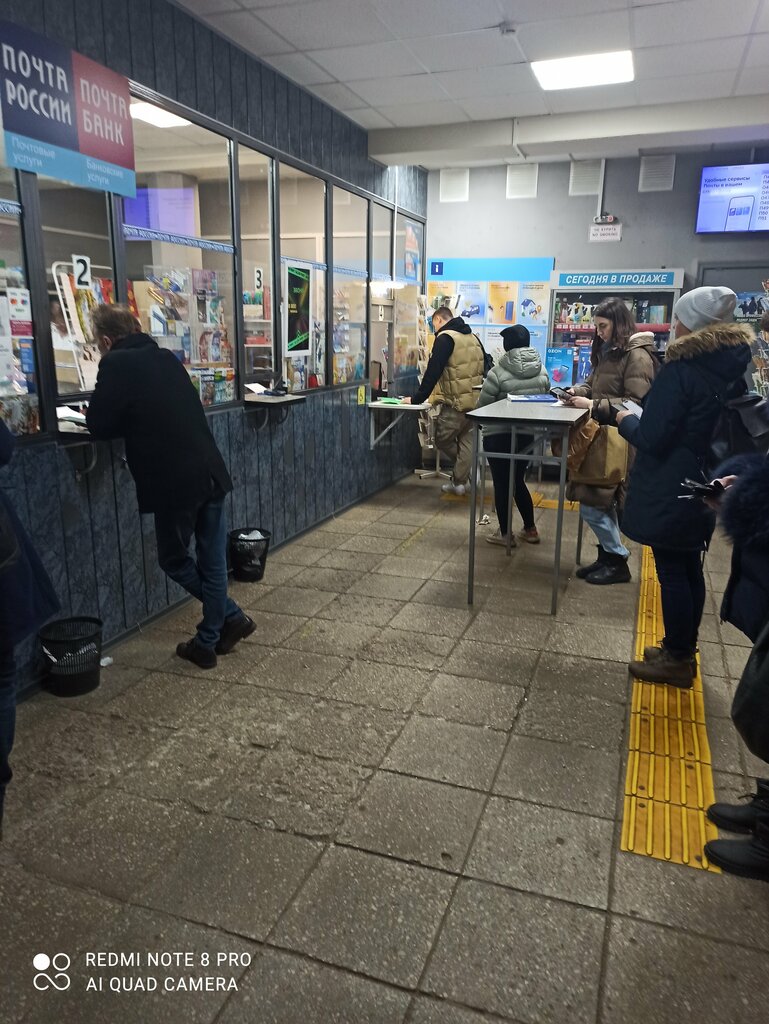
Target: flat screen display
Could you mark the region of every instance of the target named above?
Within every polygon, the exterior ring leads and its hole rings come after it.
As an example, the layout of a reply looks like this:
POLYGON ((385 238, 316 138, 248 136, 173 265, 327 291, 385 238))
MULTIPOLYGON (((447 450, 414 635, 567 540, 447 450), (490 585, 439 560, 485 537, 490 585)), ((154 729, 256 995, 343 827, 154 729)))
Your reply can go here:
POLYGON ((769 231, 769 164, 750 164, 703 168, 701 182, 696 233, 711 233, 769 231))
POLYGON ((191 187, 137 187, 135 198, 124 198, 124 222, 132 226, 157 230, 170 233, 192 236, 196 236, 196 198, 195 189, 191 187))

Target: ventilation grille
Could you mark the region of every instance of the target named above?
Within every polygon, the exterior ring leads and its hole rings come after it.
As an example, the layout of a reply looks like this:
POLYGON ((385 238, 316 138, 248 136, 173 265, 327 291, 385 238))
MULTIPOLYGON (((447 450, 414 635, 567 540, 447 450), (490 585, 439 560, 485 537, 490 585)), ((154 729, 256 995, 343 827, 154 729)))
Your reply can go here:
POLYGON ((538 163, 525 163, 521 164, 508 165, 507 169, 506 190, 506 199, 513 199, 536 198, 538 183, 538 163))
POLYGON ((440 171, 440 202, 444 203, 453 202, 467 202, 469 198, 469 169, 444 169, 440 171))
POLYGON ((672 191, 674 184, 676 158, 675 154, 663 154, 665 155, 643 156, 640 162, 638 192, 672 191))
POLYGON ((602 160, 584 160, 582 161, 571 161, 570 167, 569 190, 569 196, 578 196, 599 195, 602 165, 602 160))

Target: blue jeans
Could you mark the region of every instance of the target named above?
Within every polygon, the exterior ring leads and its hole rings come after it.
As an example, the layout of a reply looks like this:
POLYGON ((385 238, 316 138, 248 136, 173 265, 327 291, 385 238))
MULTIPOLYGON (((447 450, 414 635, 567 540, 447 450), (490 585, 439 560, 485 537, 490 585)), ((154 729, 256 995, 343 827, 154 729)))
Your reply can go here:
POLYGON ((238 605, 227 595, 226 526, 224 511, 224 495, 209 500, 195 510, 155 513, 155 523, 159 564, 166 574, 202 603, 203 616, 197 630, 197 641, 202 646, 213 649, 218 641, 225 620, 243 614, 238 605), (193 534, 196 542, 196 558, 192 559, 189 549, 193 534))
POLYGON ((592 507, 580 503, 580 515, 583 520, 592 530, 605 551, 619 555, 625 558, 629 556, 629 551, 622 542, 619 529, 616 509, 605 510, 592 507))
POLYGON ((0 648, 0 825, 2 821, 3 805, 5 789, 12 777, 12 773, 9 763, 9 756, 14 742, 16 713, 16 669, 13 648, 0 648))

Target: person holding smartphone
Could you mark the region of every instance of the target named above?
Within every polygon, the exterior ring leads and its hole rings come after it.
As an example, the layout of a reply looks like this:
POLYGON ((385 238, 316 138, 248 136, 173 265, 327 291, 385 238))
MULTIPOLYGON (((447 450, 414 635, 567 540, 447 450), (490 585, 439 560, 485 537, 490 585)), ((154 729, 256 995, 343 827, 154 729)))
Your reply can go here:
POLYGON ((696 485, 708 483, 703 469, 723 398, 728 396, 730 386, 738 386, 751 357, 752 329, 733 322, 736 294, 725 287, 700 287, 682 295, 673 309, 675 339, 667 346, 666 361, 645 401, 642 418, 624 410, 616 415, 620 433, 636 450, 636 459, 631 470, 622 528, 631 539, 652 547, 660 588, 665 635, 661 647, 646 647, 643 660, 630 662, 631 675, 643 681, 691 688, 695 674, 698 631, 704 607, 706 590, 702 562, 715 525, 715 515, 702 499, 708 494, 695 495, 696 485), (695 484, 685 501, 687 479, 695 484))
MULTIPOLYGON (((655 376, 654 337, 650 332, 636 333, 634 319, 624 300, 613 296, 596 305, 592 315, 596 332, 591 355, 592 371, 584 384, 569 389, 565 400, 572 406, 589 409, 593 418, 602 425, 613 425, 617 404, 625 398, 640 402, 650 389, 655 376)), ((616 486, 600 486, 571 482, 567 485, 567 498, 580 502, 580 515, 598 539, 598 557, 594 562, 577 570, 577 576, 592 584, 604 585, 627 582, 631 579, 628 563, 629 552, 620 535, 618 514, 624 502, 625 481, 616 486)))

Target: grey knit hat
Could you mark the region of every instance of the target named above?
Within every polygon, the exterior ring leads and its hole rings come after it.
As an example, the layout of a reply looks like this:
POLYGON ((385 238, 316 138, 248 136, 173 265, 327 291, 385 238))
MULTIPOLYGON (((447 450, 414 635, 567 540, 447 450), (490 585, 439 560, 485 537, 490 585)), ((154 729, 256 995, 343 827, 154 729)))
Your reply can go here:
POLYGON ((707 286, 693 289, 680 297, 673 308, 673 316, 692 332, 716 322, 733 321, 737 295, 730 288, 717 286, 707 286))

